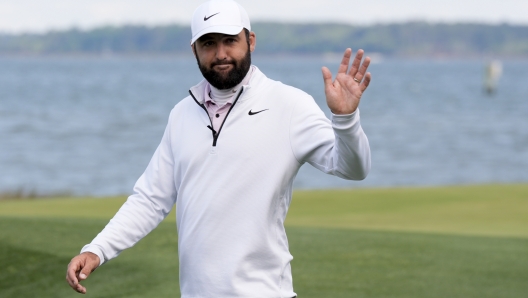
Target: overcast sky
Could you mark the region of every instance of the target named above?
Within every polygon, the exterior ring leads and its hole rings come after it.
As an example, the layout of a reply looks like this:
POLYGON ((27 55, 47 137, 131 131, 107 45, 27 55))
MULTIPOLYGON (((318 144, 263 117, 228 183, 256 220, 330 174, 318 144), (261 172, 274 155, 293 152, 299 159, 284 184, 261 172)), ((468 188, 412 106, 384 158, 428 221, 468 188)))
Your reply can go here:
MULTIPOLYGON (((363 25, 377 23, 399 22, 413 20, 436 22, 463 22, 528 24, 528 0, 371 0, 367 1, 347 0, 238 0, 240 4, 246 8, 252 21, 311 22, 340 22, 363 25)), ((74 27, 85 29, 106 25, 139 24, 156 25, 174 23, 189 25, 193 10, 205 0, 188 0, 184 1, 168 0, 67 0, 0 0, 0 32, 42 32, 54 29, 64 29, 74 27)))

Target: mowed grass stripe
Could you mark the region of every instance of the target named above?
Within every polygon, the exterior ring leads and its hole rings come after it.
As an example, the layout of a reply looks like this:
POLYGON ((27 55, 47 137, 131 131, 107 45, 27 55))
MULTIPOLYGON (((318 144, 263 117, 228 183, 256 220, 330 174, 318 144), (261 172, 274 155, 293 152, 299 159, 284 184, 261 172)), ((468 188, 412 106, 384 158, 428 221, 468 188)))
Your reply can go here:
MULTIPOLYGON (((403 188, 301 191, 295 192, 292 204, 286 222, 286 226, 365 229, 454 234, 479 235, 528 238, 528 184, 518 185, 493 185, 459 186, 427 188, 403 188)), ((0 201, 0 216, 27 217, 75 218, 88 218, 110 219, 124 202, 126 197, 112 198, 84 198, 23 201, 0 201)), ((175 222, 174 210, 165 220, 175 222)))
POLYGON ((293 226, 327 227, 424 232, 515 237, 528 238, 528 183, 517 185, 486 185, 421 188, 399 188, 344 190, 328 190, 296 192, 287 219, 287 224, 293 226))
POLYGON ((447 297, 524 297, 528 291, 528 239, 453 235, 445 235, 403 232, 387 232, 364 230, 354 230, 290 227, 288 233, 294 258, 292 264, 295 284, 299 297, 447 297))
POLYGON ((28 200, 10 200, 0 201, 0 216, 19 217, 44 217, 53 218, 108 219, 112 218, 126 200, 125 196, 114 197, 92 198, 88 197, 62 198, 52 198, 28 200))

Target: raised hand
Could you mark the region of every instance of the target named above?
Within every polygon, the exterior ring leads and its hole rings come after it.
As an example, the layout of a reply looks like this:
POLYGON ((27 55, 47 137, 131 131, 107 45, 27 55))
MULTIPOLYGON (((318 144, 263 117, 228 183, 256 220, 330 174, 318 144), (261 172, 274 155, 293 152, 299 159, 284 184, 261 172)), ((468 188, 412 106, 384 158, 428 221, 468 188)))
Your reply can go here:
POLYGON ((356 111, 363 93, 367 88, 371 80, 371 74, 366 72, 371 60, 367 56, 361 64, 364 51, 359 49, 349 71, 349 64, 352 53, 352 49, 346 49, 336 77, 332 82, 332 74, 327 67, 323 67, 322 71, 325 87, 325 92, 328 106, 333 114, 350 114, 356 111))
POLYGON ((83 294, 86 294, 86 288, 80 284, 80 281, 84 280, 100 265, 100 260, 98 256, 94 254, 89 252, 85 252, 73 258, 69 264, 67 270, 66 279, 69 285, 76 291, 83 294))

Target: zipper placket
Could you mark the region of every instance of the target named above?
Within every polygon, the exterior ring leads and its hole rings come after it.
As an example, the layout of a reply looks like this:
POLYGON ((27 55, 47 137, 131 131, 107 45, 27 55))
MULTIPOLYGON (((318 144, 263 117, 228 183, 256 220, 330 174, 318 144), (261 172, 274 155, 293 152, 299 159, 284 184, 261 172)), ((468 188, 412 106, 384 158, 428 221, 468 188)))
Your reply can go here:
POLYGON ((193 94, 191 90, 189 90, 189 92, 192 97, 197 104, 205 111, 207 116, 210 121, 210 125, 206 126, 212 131, 213 137, 213 142, 212 146, 216 148, 217 141, 221 131, 232 109, 233 109, 244 90, 244 88, 242 85, 241 89, 232 105, 228 111, 218 131, 218 132, 214 130, 212 121, 207 110, 207 109, 204 104, 200 104, 197 100, 193 94))

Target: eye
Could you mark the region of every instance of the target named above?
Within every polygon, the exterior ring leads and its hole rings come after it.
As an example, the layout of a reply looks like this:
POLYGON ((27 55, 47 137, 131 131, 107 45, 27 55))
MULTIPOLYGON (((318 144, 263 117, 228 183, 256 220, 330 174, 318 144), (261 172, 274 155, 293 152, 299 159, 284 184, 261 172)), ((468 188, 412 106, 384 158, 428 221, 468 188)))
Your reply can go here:
POLYGON ((206 41, 202 44, 202 46, 207 47, 214 45, 214 42, 210 40, 206 41))
POLYGON ((236 39, 232 38, 228 38, 224 41, 229 44, 232 43, 236 42, 236 39))

